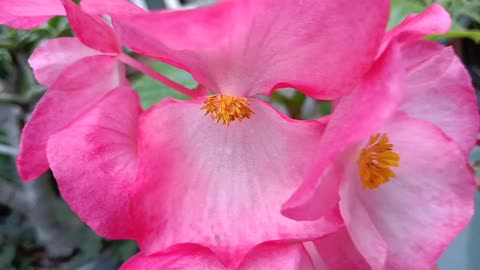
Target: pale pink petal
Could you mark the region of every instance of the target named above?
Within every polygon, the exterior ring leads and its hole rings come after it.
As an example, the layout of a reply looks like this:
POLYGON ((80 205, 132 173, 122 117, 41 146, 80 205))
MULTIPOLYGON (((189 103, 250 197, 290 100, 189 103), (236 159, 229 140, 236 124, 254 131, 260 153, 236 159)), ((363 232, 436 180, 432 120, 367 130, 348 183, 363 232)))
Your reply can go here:
POLYGON ((337 225, 323 220, 308 222, 297 222, 280 215, 281 205, 299 185, 317 150, 316 146, 324 128, 324 123, 309 121, 297 121, 286 118, 263 101, 253 98, 250 106, 256 113, 242 122, 235 121, 228 127, 214 122, 210 117, 203 114, 201 101, 183 102, 165 101, 146 112, 139 123, 139 173, 132 198, 131 211, 133 224, 141 250, 149 254, 179 243, 196 243, 211 248, 228 267, 235 267, 252 246, 271 240, 284 240, 317 237, 336 229, 337 225))
MULTIPOLYGON (((339 204, 340 210, 342 216, 351 241, 364 259, 371 267, 372 270, 383 270, 386 262, 389 247, 376 227, 377 225, 370 217, 368 212, 363 205, 360 197, 355 192, 361 182, 356 161, 358 154, 358 148, 353 149, 353 156, 338 160, 337 162, 345 164, 346 174, 340 187, 340 195, 341 199, 339 204)), ((399 219, 396 221, 400 224, 406 221, 399 219)), ((366 194, 370 191, 361 189, 366 194)), ((352 247, 345 247, 349 250, 352 250, 352 247)), ((345 244, 351 245, 347 241, 345 244)))
MULTIPOLYGON (((430 123, 400 115, 392 119, 378 132, 387 134, 394 145, 394 151, 400 155, 400 167, 393 169, 398 176, 376 189, 362 189, 356 164, 356 155, 349 160, 340 161, 349 164, 348 172, 341 189, 341 211, 346 221, 346 225, 360 253, 381 260, 380 254, 375 254, 376 246, 372 239, 376 239, 379 234, 386 244, 388 253, 385 268, 391 270, 430 270, 451 241, 464 229, 473 214, 473 205, 475 190, 473 173, 457 144, 449 139, 436 127, 430 123), (364 226, 369 223, 374 224, 375 229, 364 226), (363 212, 367 214, 359 217, 357 212, 363 212), (356 198, 354 203, 348 203, 352 198, 356 198), (352 231, 360 241, 355 241, 352 231)), ((382 269, 372 264, 372 269, 382 269)))
POLYGON ((71 65, 63 72, 37 105, 30 119, 24 128, 22 133, 20 147, 20 153, 17 159, 17 166, 21 177, 25 180, 32 180, 48 170, 49 167, 46 155, 46 146, 49 136, 63 128, 98 101, 109 91, 122 83, 124 75, 124 66, 118 62, 116 58, 108 56, 92 56, 80 60, 71 65), (92 72, 92 67, 95 67, 94 72, 92 72))
POLYGON ((325 0, 320 3, 316 0, 299 1, 295 0, 247 0, 243 1, 224 1, 212 7, 178 12, 159 12, 133 17, 114 17, 114 24, 126 46, 140 53, 165 61, 170 62, 192 73, 197 80, 213 91, 239 96, 252 96, 258 94, 268 94, 273 90, 280 87, 293 86, 314 97, 321 99, 329 99, 336 98, 350 91, 352 87, 368 70, 378 50, 386 26, 389 1, 373 1, 325 0))
POLYGON ((406 99, 400 108, 413 117, 429 121, 441 128, 447 135, 460 145, 463 151, 468 155, 475 144, 479 129, 479 116, 476 95, 468 72, 451 47, 446 48, 436 43, 425 41, 420 41, 402 47, 404 57, 408 62, 407 90, 406 99))
POLYGON ((65 11, 60 1, 61 0, 2 0, 0 3, 0 24, 6 25, 18 29, 26 30, 38 27, 53 17, 59 15, 65 15, 65 11))
POLYGON ((394 39, 398 42, 406 43, 418 40, 428 35, 435 34, 442 34, 446 32, 450 29, 452 22, 449 14, 440 4, 433 4, 422 13, 409 15, 402 23, 386 33, 382 43, 382 47, 380 50, 381 53, 387 47, 390 42, 394 39))
POLYGON ((291 218, 302 220, 314 220, 328 214, 328 208, 320 205, 324 203, 325 198, 331 199, 324 205, 337 205, 333 200, 339 196, 331 194, 337 192, 339 178, 335 175, 342 175, 336 171, 342 168, 335 168, 335 161, 349 144, 354 144, 372 135, 372 131, 379 127, 395 110, 401 99, 402 92, 404 88, 404 72, 398 60, 401 56, 398 46, 391 45, 385 52, 372 69, 361 84, 357 86, 351 95, 341 99, 337 104, 324 134, 317 149, 322 149, 313 170, 301 186, 283 207, 282 213, 291 218))
POLYGON ((48 142, 47 152, 49 163, 63 198, 73 210, 85 222, 98 234, 104 237, 112 239, 123 239, 132 238, 128 217, 129 192, 136 177, 137 171, 137 126, 138 118, 141 112, 139 97, 133 89, 126 87, 113 90, 101 101, 66 128, 51 136, 48 142))
POLYGON ((315 241, 314 242, 316 248, 323 261, 328 267, 328 269, 337 270, 371 270, 370 266, 367 263, 362 255, 358 251, 353 243, 347 230, 343 228, 334 233, 330 234, 315 241))
POLYGON ((206 248, 199 246, 188 245, 178 250, 171 252, 159 253, 148 256, 144 254, 140 253, 133 257, 122 266, 120 270, 196 270, 225 270, 229 269, 242 270, 322 270, 324 269, 315 269, 312 264, 310 257, 301 243, 295 244, 263 244, 252 249, 238 268, 225 268, 213 252, 206 248))
POLYGON ((70 0, 60 0, 63 4, 67 13, 67 17, 71 26, 80 40, 87 46, 102 52, 113 53, 121 53, 121 47, 113 30, 112 27, 102 20, 101 17, 96 17, 86 13, 77 5, 70 0))
POLYGON ((100 53, 84 45, 79 39, 70 37, 65 37, 48 40, 37 47, 29 59, 29 63, 33 70, 36 80, 40 83, 46 86, 51 86, 58 77, 65 69, 67 67, 77 61, 85 57, 101 54, 100 53))
POLYGON ((102 15, 123 14, 123 15, 128 14, 140 14, 145 12, 145 10, 141 8, 127 0, 82 0, 80 4, 83 10, 90 14, 102 15))

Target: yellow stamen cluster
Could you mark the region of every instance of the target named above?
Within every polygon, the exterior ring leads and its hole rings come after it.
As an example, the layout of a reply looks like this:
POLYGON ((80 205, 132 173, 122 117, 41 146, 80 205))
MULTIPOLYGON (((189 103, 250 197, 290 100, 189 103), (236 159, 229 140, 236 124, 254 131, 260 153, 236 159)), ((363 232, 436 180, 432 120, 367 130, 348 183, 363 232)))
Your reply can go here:
POLYGON ((389 143, 389 139, 386 134, 378 134, 371 137, 366 147, 362 149, 359 157, 357 161, 358 166, 363 188, 374 189, 387 182, 392 178, 396 177, 396 174, 392 171, 391 167, 399 167, 400 156, 395 152, 393 150, 394 144, 389 143))
POLYGON ((248 99, 244 98, 220 94, 219 94, 208 97, 204 103, 206 104, 200 109, 206 110, 205 115, 210 115, 218 124, 221 120, 225 126, 229 126, 231 122, 236 120, 241 121, 246 118, 248 119, 255 112, 249 108, 249 103, 248 99))

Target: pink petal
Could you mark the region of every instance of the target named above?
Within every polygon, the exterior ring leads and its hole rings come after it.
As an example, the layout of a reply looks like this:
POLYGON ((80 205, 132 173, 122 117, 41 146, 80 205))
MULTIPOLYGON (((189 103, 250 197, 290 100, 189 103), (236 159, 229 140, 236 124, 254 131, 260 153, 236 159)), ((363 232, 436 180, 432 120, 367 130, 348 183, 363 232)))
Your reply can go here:
POLYGON ((97 55, 101 53, 86 46, 77 39, 78 38, 64 37, 48 40, 37 47, 29 59, 29 63, 33 70, 36 80, 40 83, 46 86, 51 86, 54 82, 65 69, 67 67, 77 61, 85 57, 97 55))
MULTIPOLYGON (((363 206, 361 197, 357 196, 354 190, 358 190, 357 186, 361 183, 359 176, 358 168, 356 162, 358 155, 358 151, 353 151, 353 156, 345 160, 341 159, 338 162, 345 164, 346 174, 340 187, 340 195, 341 199, 339 204, 341 214, 344 220, 346 228, 349 234, 351 241, 364 259, 371 267, 372 270, 383 270, 386 262, 389 247, 376 227, 377 224, 370 218, 369 213, 363 206)), ((369 190, 362 190, 359 191, 369 195, 369 190)), ((404 223, 404 220, 398 219, 396 222, 400 224, 404 223)), ((352 252, 352 246, 344 247, 352 252)), ((349 241, 344 243, 350 245, 349 241)))
POLYGON ((336 98, 350 91, 351 87, 364 75, 370 66, 377 51, 386 26, 389 1, 373 1, 325 0, 320 3, 315 0, 298 1, 294 0, 246 0, 244 1, 225 1, 212 7, 178 12, 159 12, 133 17, 114 17, 114 24, 126 46, 140 53, 165 61, 170 62, 191 72, 198 81, 213 91, 239 96, 252 96, 258 94, 268 94, 273 90, 280 87, 293 86, 314 97, 321 99, 329 99, 336 98))
POLYGON ((353 243, 347 230, 343 228, 334 233, 328 235, 314 242, 315 246, 323 261, 328 267, 328 269, 341 270, 372 270, 363 257, 358 251, 353 243))
POLYGON ((386 33, 382 43, 382 47, 380 50, 381 53, 387 47, 390 42, 394 39, 398 42, 406 43, 418 40, 428 35, 435 34, 442 34, 448 32, 452 23, 449 13, 439 4, 433 4, 422 13, 409 15, 402 23, 393 29, 386 33))
MULTIPOLYGON (((410 269, 414 270, 430 269, 453 239, 464 229, 473 214, 473 202, 475 190, 473 173, 458 146, 432 124, 404 116, 397 116, 378 132, 388 134, 396 152, 400 155, 400 167, 395 169, 397 177, 377 189, 371 190, 362 189, 355 162, 356 156, 342 162, 350 164, 348 173, 340 192, 342 199, 340 203, 342 214, 346 221, 346 225, 353 239, 352 231, 359 241, 354 242, 362 255, 383 259, 373 251, 377 248, 372 240, 376 238, 379 233, 387 245, 388 254, 385 269, 398 270, 410 269), (363 226, 368 223, 375 224, 375 229, 363 226), (362 218, 357 215, 358 211, 367 213, 362 218), (356 198, 354 203, 347 203, 352 198, 356 198)), ((373 269, 382 269, 375 267, 371 264, 373 269)))
POLYGON ((419 41, 403 47, 402 53, 409 63, 407 81, 408 85, 406 99, 400 108, 413 117, 429 121, 441 128, 447 135, 460 145, 465 154, 469 154, 476 142, 480 122, 476 95, 468 72, 451 47, 446 48, 436 43, 424 41, 419 41))
POLYGON ((139 130, 139 173, 135 191, 132 196, 131 214, 139 245, 145 253, 150 254, 179 243, 196 243, 211 248, 227 266, 235 268, 250 248, 262 242, 273 240, 301 239, 320 236, 335 229, 337 225, 321 220, 310 222, 297 222, 286 218, 280 214, 281 203, 286 200, 300 183, 316 152, 317 146, 325 124, 312 121, 297 121, 286 118, 263 101, 253 98, 250 105, 256 114, 242 122, 233 122, 229 127, 217 124, 208 116, 203 115, 201 101, 183 102, 167 100, 147 111, 140 121, 139 130))
POLYGON ((117 61, 116 58, 109 56, 92 56, 80 60, 71 65, 63 72, 37 105, 30 119, 24 128, 21 138, 20 149, 20 153, 17 159, 17 166, 21 177, 25 180, 31 180, 37 177, 46 171, 49 167, 46 155, 46 146, 49 136, 63 128, 97 102, 108 92, 121 84, 124 74, 124 66, 117 61), (95 72, 92 72, 92 67, 95 67, 95 72))
POLYGON ((123 15, 128 14, 140 14, 146 12, 145 10, 132 3, 127 0, 104 0, 100 1, 96 0, 82 0, 80 4, 82 8, 86 12, 90 14, 102 15, 121 14, 123 15))
MULTIPOLYGON (((168 253, 160 253, 149 256, 139 253, 124 264, 119 270, 174 270, 178 269, 199 270, 227 270, 216 257, 214 253, 207 249, 200 246, 189 246, 183 249, 168 253)), ((315 270, 308 253, 307 253, 300 242, 296 244, 265 244, 254 248, 246 257, 241 266, 237 268, 229 268, 227 269, 246 270, 315 270)))
POLYGON ((125 264, 121 266, 120 270, 188 270, 225 270, 224 266, 221 263, 209 249, 199 246, 190 246, 173 252, 153 254, 149 256, 143 253, 139 253, 128 260, 125 264))
POLYGON ((85 113, 66 128, 51 136, 48 143, 47 151, 49 163, 58 184, 62 196, 72 209, 85 222, 98 234, 107 238, 123 239, 132 237, 128 221, 128 213, 127 209, 129 200, 128 193, 136 177, 137 169, 137 121, 141 111, 139 98, 134 90, 125 87, 113 90, 89 111, 85 113))
POLYGON ((322 270, 320 269, 316 269, 313 264, 309 254, 301 243, 291 244, 281 244, 265 244, 255 247, 246 257, 244 261, 236 270, 273 270, 271 269, 280 270, 322 270))
POLYGON ((366 76, 363 82, 355 89, 351 95, 341 99, 337 105, 317 149, 322 149, 321 154, 317 159, 315 168, 301 186, 283 207, 282 213, 291 218, 299 220, 314 220, 330 213, 329 206, 336 205, 339 196, 333 194, 338 191, 339 177, 341 168, 335 168, 335 161, 345 149, 348 146, 371 136, 373 130, 377 129, 395 110, 400 101, 403 88, 403 70, 398 61, 401 56, 398 46, 391 45, 366 76), (329 202, 324 202, 327 197, 329 202))
POLYGON ((121 53, 121 47, 113 30, 112 27, 102 20, 101 17, 96 17, 86 13, 77 5, 70 0, 60 0, 63 4, 67 13, 67 16, 71 26, 80 40, 87 46, 102 52, 113 53, 121 53))
POLYGON ((27 30, 38 27, 53 17, 59 15, 65 15, 65 11, 59 0, 2 0, 0 3, 0 24, 6 25, 18 29, 27 30))

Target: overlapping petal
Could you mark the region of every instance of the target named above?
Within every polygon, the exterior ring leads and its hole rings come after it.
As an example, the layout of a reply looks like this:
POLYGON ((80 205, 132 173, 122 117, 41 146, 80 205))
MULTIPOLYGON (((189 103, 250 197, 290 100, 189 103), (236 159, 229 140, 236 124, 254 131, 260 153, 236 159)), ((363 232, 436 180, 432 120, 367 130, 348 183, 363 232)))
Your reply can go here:
POLYGON ((121 87, 111 91, 89 111, 85 113, 66 128, 50 137, 47 149, 49 163, 56 180, 62 196, 72 209, 98 234, 108 238, 123 239, 132 237, 128 219, 128 213, 129 191, 136 177, 137 171, 137 123, 141 110, 139 98, 135 91, 127 87, 121 87))
MULTIPOLYGON (((119 269, 124 270, 170 270, 179 269, 202 270, 221 270, 232 269, 224 267, 218 258, 216 258, 214 253, 207 249, 197 246, 188 246, 190 247, 173 252, 147 256, 141 253, 132 258, 119 269)), ((269 270, 273 269, 280 270, 320 270, 315 269, 308 254, 300 242, 296 244, 267 244, 256 247, 248 254, 243 262, 236 270, 269 270)))
POLYGON ((313 220, 330 213, 329 209, 338 203, 338 198, 335 194, 335 187, 338 187, 342 168, 336 167, 335 161, 340 158, 341 154, 349 145, 354 144, 367 138, 394 112, 402 98, 403 82, 402 78, 404 71, 402 66, 397 64, 401 55, 398 47, 393 44, 378 61, 374 67, 366 76, 363 82, 355 89, 351 95, 341 99, 335 108, 324 134, 320 141, 318 149, 324 149, 316 162, 316 165, 306 180, 284 206, 282 212, 289 217, 302 220, 313 220), (326 197, 330 200, 325 201, 326 197))
POLYGON ((90 56, 76 62, 66 68, 37 105, 30 119, 25 126, 22 133, 20 147, 20 153, 17 159, 17 166, 21 177, 25 180, 31 180, 37 177, 46 171, 49 167, 46 155, 46 146, 49 136, 59 131, 101 99, 107 92, 123 83, 124 79, 124 66, 117 61, 116 57, 108 56, 90 56), (92 72, 92 67, 95 67, 95 72, 92 72))
POLYGON ((65 11, 60 1, 58 0, 2 0, 0 3, 0 23, 18 29, 27 30, 38 27, 46 22, 54 16, 65 15, 65 11))
POLYGON ((378 131, 387 134, 401 158, 400 167, 395 168, 396 178, 376 189, 370 190, 362 189, 354 156, 347 162, 346 175, 340 190, 340 208, 353 243, 374 269, 382 269, 385 261, 385 268, 393 270, 408 269, 417 270, 430 269, 456 235, 465 228, 473 214, 473 200, 475 191, 472 171, 457 144, 449 139, 435 125, 399 114, 378 131), (378 243, 372 239, 383 240, 386 244, 384 251, 378 250, 378 243), (374 224, 373 228, 365 224, 374 224), (360 216, 359 211, 366 214, 360 216))
POLYGON ((403 60, 407 62, 407 85, 405 99, 402 103, 401 109, 413 117, 429 121, 436 125, 459 145, 467 156, 475 144, 479 129, 479 116, 476 95, 468 72, 451 47, 444 47, 436 43, 425 41, 419 41, 403 46, 402 50, 403 60))
POLYGON ((363 256, 359 253, 352 241, 350 235, 346 229, 342 228, 336 232, 314 241, 314 243, 318 253, 328 268, 328 269, 341 270, 371 270, 371 268, 365 260, 363 256))
POLYGON ((74 30, 78 38, 87 46, 101 52, 117 54, 121 52, 121 46, 111 26, 105 22, 99 17, 88 14, 71 0, 60 0, 63 4, 67 13, 67 17, 73 30, 74 30))
POLYGON ((66 68, 75 62, 83 58, 101 54, 100 52, 92 49, 84 45, 79 39, 71 37, 63 37, 49 40, 37 47, 29 59, 29 63, 33 70, 36 80, 40 83, 46 86, 51 86, 54 82, 66 68))
POLYGON ((380 44, 387 21, 388 1, 371 0, 358 2, 344 0, 324 1, 320 4, 313 0, 302 1, 290 0, 275 1, 271 0, 247 1, 223 1, 218 5, 201 9, 175 12, 157 12, 146 15, 131 17, 114 16, 114 24, 124 44, 135 51, 173 64, 189 71, 201 84, 214 91, 239 96, 252 96, 258 94, 268 94, 277 87, 293 86, 314 97, 321 99, 337 98, 350 91, 352 85, 365 74, 371 64, 380 44))
POLYGON ((379 56, 392 40, 404 44, 421 39, 427 35, 438 34, 442 34, 446 32, 450 29, 452 22, 449 14, 440 4, 433 4, 423 12, 420 14, 413 14, 408 16, 402 23, 386 33, 385 37, 383 39, 382 45, 379 54, 379 56))
POLYGON ((189 102, 164 101, 148 111, 141 118, 139 126, 139 173, 132 198, 131 215, 137 239, 143 252, 150 254, 180 243, 196 243, 211 248, 227 266, 233 267, 237 265, 250 248, 264 241, 298 239, 321 236, 335 229, 337 224, 331 224, 322 219, 311 222, 297 222, 280 215, 280 206, 301 182, 316 152, 316 146, 324 128, 324 123, 312 121, 301 122, 288 119, 261 100, 251 99, 251 108, 256 112, 251 118, 241 122, 232 122, 229 127, 217 124, 208 116, 203 115, 201 100, 189 102))

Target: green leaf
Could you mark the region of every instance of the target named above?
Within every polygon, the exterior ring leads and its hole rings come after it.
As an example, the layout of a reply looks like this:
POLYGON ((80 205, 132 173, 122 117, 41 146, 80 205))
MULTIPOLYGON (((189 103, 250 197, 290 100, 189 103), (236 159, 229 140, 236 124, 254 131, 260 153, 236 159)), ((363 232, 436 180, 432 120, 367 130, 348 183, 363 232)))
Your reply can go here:
MULTIPOLYGON (((133 88, 135 88, 139 94, 141 99, 142 106, 146 109, 150 107, 166 97, 170 97, 181 100, 188 100, 188 97, 172 89, 149 77, 145 75, 143 75, 133 83, 133 88)), ((197 84, 189 73, 165 64, 163 63, 157 62, 152 65, 153 69, 175 81, 189 88, 194 88, 197 84)))
POLYGON ((424 3, 420 1, 398 0, 391 0, 391 12, 389 21, 388 25, 388 29, 391 29, 401 23, 409 14, 416 13, 420 13, 428 7, 424 3))
POLYGON ((15 257, 16 252, 15 250, 15 246, 11 244, 2 244, 2 246, 0 248, 0 267, 1 269, 5 269, 9 267, 12 263, 15 257))

